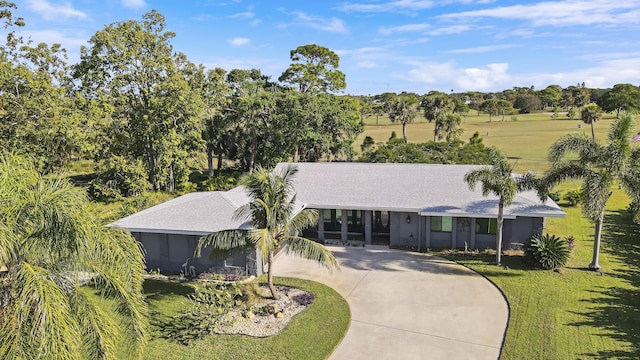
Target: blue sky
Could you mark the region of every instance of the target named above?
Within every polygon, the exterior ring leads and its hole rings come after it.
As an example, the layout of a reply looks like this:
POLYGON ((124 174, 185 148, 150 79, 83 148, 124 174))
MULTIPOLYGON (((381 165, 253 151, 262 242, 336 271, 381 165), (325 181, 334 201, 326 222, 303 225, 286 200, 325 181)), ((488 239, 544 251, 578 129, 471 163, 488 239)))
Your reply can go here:
POLYGON ((554 83, 564 87, 584 82, 589 87, 610 87, 617 83, 640 84, 640 0, 539 1, 445 0, 412 0, 290 1, 211 0, 189 1, 163 0, 25 0, 17 2, 17 15, 24 17, 27 25, 21 32, 36 42, 61 43, 68 50, 70 62, 78 61, 80 49, 95 32, 110 23, 139 18, 146 12, 155 9, 166 17, 167 29, 176 33, 173 43, 175 50, 185 53, 191 61, 213 68, 257 68, 276 79, 290 63, 289 52, 298 46, 313 43, 330 48, 341 56, 340 68, 347 76, 347 94, 377 94, 388 91, 413 91, 421 94, 432 90, 447 91, 499 91, 517 86, 534 86, 537 90, 554 83))

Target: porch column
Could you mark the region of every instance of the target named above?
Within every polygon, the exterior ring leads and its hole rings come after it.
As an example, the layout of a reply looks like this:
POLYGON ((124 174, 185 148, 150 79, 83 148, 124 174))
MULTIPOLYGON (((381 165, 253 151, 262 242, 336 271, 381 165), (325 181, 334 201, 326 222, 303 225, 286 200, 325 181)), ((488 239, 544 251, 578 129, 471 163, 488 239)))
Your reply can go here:
POLYGON ((472 249, 476 249, 476 219, 474 218, 469 218, 470 220, 471 225, 470 228, 470 248, 472 249))
POLYGON ((364 213, 364 230, 365 244, 367 245, 371 245, 372 241, 372 211, 370 210, 366 210, 362 213, 364 213))
POLYGON ((341 210, 341 241, 345 244, 348 240, 348 210, 341 210))
POLYGON ((319 242, 324 242, 325 238, 324 229, 324 211, 326 210, 320 209, 319 208, 318 212, 317 237, 319 242))
POLYGON ((452 249, 455 249, 457 246, 457 219, 456 217, 452 217, 452 231, 451 235, 452 239, 451 238, 452 244, 452 249))
POLYGON ((425 250, 429 248, 430 248, 431 244, 430 245, 431 239, 431 229, 430 231, 431 225, 430 227, 431 222, 431 218, 430 216, 426 216, 425 219, 426 219, 425 230, 425 250))

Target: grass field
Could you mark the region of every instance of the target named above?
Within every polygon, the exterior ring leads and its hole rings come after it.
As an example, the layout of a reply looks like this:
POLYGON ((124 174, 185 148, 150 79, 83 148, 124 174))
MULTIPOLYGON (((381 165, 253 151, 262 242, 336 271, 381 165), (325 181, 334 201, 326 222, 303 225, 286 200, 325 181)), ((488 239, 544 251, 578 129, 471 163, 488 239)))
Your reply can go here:
MULTIPOLYGON (((625 193, 616 187, 609 202, 602 242, 601 273, 585 269, 591 260, 594 226, 582 216, 580 207, 563 207, 567 214, 566 219, 547 219, 545 231, 562 237, 573 235, 578 243, 562 273, 532 269, 518 256, 505 256, 502 263, 509 269, 494 266, 495 257, 469 256, 457 256, 452 258, 484 275, 499 287, 509 302, 510 318, 501 359, 586 359, 597 358, 640 359, 640 231, 625 210, 629 202, 625 193)), ((583 124, 581 129, 576 128, 580 121, 555 120, 539 115, 518 115, 518 121, 490 122, 483 117, 469 117, 463 125, 465 141, 475 130, 480 132, 486 144, 496 146, 508 155, 516 171, 532 170, 539 173, 547 169, 546 155, 549 147, 555 140, 566 133, 578 131, 590 133, 590 127, 583 124)), ((433 138, 433 124, 418 123, 408 126, 409 141, 420 142, 433 138)), ((394 129, 400 136, 401 126, 367 126, 363 136, 370 135, 377 141, 384 141, 394 129)), ((597 138, 604 142, 611 121, 611 117, 595 124, 597 138)), ((563 191, 579 188, 579 183, 569 183, 557 188, 563 191)))
MULTIPOLYGON (((556 120, 551 119, 550 114, 535 114, 517 115, 518 121, 512 121, 508 115, 503 123, 500 117, 493 117, 493 121, 489 123, 487 115, 476 116, 474 112, 464 118, 462 126, 464 133, 460 138, 466 142, 477 130, 486 145, 495 146, 508 155, 512 162, 515 171, 522 172, 529 170, 541 172, 549 168, 546 158, 549 147, 556 140, 567 133, 580 132, 591 134, 590 127, 579 120, 570 120, 563 118, 556 120), (577 125, 581 125, 580 130, 577 125)), ((356 140, 354 148, 360 152, 360 146, 365 136, 370 136, 377 142, 386 142, 394 130, 401 137, 402 129, 401 125, 390 124, 387 118, 380 117, 379 123, 384 125, 366 125, 365 130, 356 140)), ((407 136, 409 142, 422 142, 433 140, 434 123, 419 122, 407 125, 407 136)), ((604 141, 613 116, 609 115, 595 125, 596 137, 604 141)), ((370 117, 365 120, 365 124, 375 124, 375 117, 370 117)))

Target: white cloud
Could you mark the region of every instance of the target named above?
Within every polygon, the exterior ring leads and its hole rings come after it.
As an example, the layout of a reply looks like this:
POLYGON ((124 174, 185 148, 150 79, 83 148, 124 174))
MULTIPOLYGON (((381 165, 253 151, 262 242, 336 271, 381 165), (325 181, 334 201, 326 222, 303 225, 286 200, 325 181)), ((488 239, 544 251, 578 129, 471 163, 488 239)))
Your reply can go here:
POLYGON ((472 27, 468 25, 452 25, 454 26, 443 27, 435 29, 432 30, 427 33, 434 36, 445 35, 457 34, 461 33, 466 32, 472 29, 472 27))
MULTIPOLYGON (((330 32, 344 33, 348 32, 347 28, 342 20, 335 17, 327 18, 316 16, 312 16, 307 14, 303 12, 298 12, 291 13, 295 18, 293 24, 303 26, 305 26, 319 30, 330 32)), ((291 24, 284 24, 285 27, 291 24)))
POLYGON ((502 45, 482 46, 469 48, 457 49, 448 51, 448 53, 457 54, 483 53, 518 47, 521 45, 511 44, 504 44, 502 45))
POLYGON ((362 62, 358 62, 355 64, 356 68, 363 68, 367 69, 376 68, 378 67, 378 64, 372 61, 360 61, 362 62))
POLYGON ((442 19, 454 20, 474 18, 490 18, 512 20, 528 21, 534 26, 561 26, 607 24, 613 24, 620 25, 625 23, 635 25, 640 19, 640 4, 637 0, 627 1, 593 0, 568 0, 566 1, 549 1, 523 5, 503 6, 486 9, 453 13, 441 15, 442 19))
POLYGON ((67 2, 59 4, 54 4, 46 0, 27 0, 27 3, 30 10, 40 15, 47 20, 51 20, 73 18, 88 18, 88 16, 85 12, 75 9, 71 3, 67 2))
POLYGON ((146 6, 147 5, 145 1, 146 0, 121 0, 122 5, 125 7, 135 9, 141 8, 146 6))
MULTIPOLYGON (((435 85, 441 88, 454 88, 459 91, 474 90, 483 90, 485 91, 501 87, 510 81, 510 77, 507 72, 510 64, 504 63, 496 63, 488 64, 482 68, 475 67, 469 68, 457 68, 453 62, 438 63, 432 62, 424 62, 410 61, 406 64, 413 68, 401 77, 407 81, 413 83, 420 83, 431 86, 435 85)), ((505 88, 511 88, 514 85, 510 85, 505 88)))
POLYGON ((340 10, 347 12, 353 11, 354 12, 383 12, 409 10, 419 10, 431 8, 438 4, 436 1, 428 0, 397 0, 395 1, 391 1, 374 4, 366 3, 367 4, 359 3, 346 3, 337 8, 340 10))
POLYGON ((242 37, 235 37, 237 38, 229 39, 228 41, 232 46, 239 47, 247 45, 250 43, 250 39, 242 37))
POLYGON ((387 35, 404 32, 415 32, 424 31, 432 27, 426 23, 421 23, 419 24, 407 24, 399 26, 387 27, 381 27, 378 31, 380 34, 387 35))
POLYGON ((245 11, 247 12, 242 12, 233 14, 229 16, 229 18, 236 19, 251 19, 255 17, 255 13, 251 11, 245 11))

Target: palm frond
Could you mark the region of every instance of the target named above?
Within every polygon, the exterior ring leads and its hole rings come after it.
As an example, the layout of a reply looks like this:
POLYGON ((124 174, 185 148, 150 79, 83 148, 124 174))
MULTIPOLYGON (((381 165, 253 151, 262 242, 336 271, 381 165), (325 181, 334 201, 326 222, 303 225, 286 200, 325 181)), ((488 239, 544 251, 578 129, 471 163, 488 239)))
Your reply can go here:
POLYGON ((74 291, 71 296, 71 308, 78 318, 80 323, 80 330, 82 334, 84 352, 90 359, 117 359, 117 343, 120 333, 116 319, 104 309, 104 306, 95 301, 95 298, 86 296, 82 291, 74 291))
POLYGON ((209 258, 212 259, 221 258, 243 250, 253 244, 249 240, 249 230, 224 230, 222 231, 216 232, 203 236, 200 238, 194 254, 195 257, 200 257, 202 254, 202 250, 206 247, 212 249, 209 258))
POLYGON ((558 166, 565 156, 571 153, 577 153, 583 163, 588 162, 596 162, 602 152, 602 146, 586 134, 582 133, 572 133, 562 137, 553 144, 552 145, 549 151, 548 159, 552 164, 554 166, 558 166))
POLYGON ((306 238, 297 236, 288 236, 287 241, 286 252, 289 254, 318 262, 327 268, 331 270, 339 267, 337 260, 330 250, 329 250, 321 244, 315 242, 306 238))
POLYGON ((296 235, 301 233, 305 229, 316 224, 318 220, 318 211, 314 209, 304 209, 299 212, 292 218, 287 227, 289 231, 288 230, 288 235, 296 235))
POLYGON ((583 214, 589 219, 594 222, 600 218, 606 207, 606 204, 611 194, 611 190, 610 189, 613 184, 615 175, 603 169, 597 172, 590 172, 583 177, 583 180, 581 192, 583 204, 582 209, 583 214))
POLYGON ((563 165, 551 168, 544 176, 541 180, 548 188, 552 188, 556 185, 569 180, 573 180, 582 179, 582 177, 588 174, 591 171, 579 164, 573 163, 565 163, 563 165))

